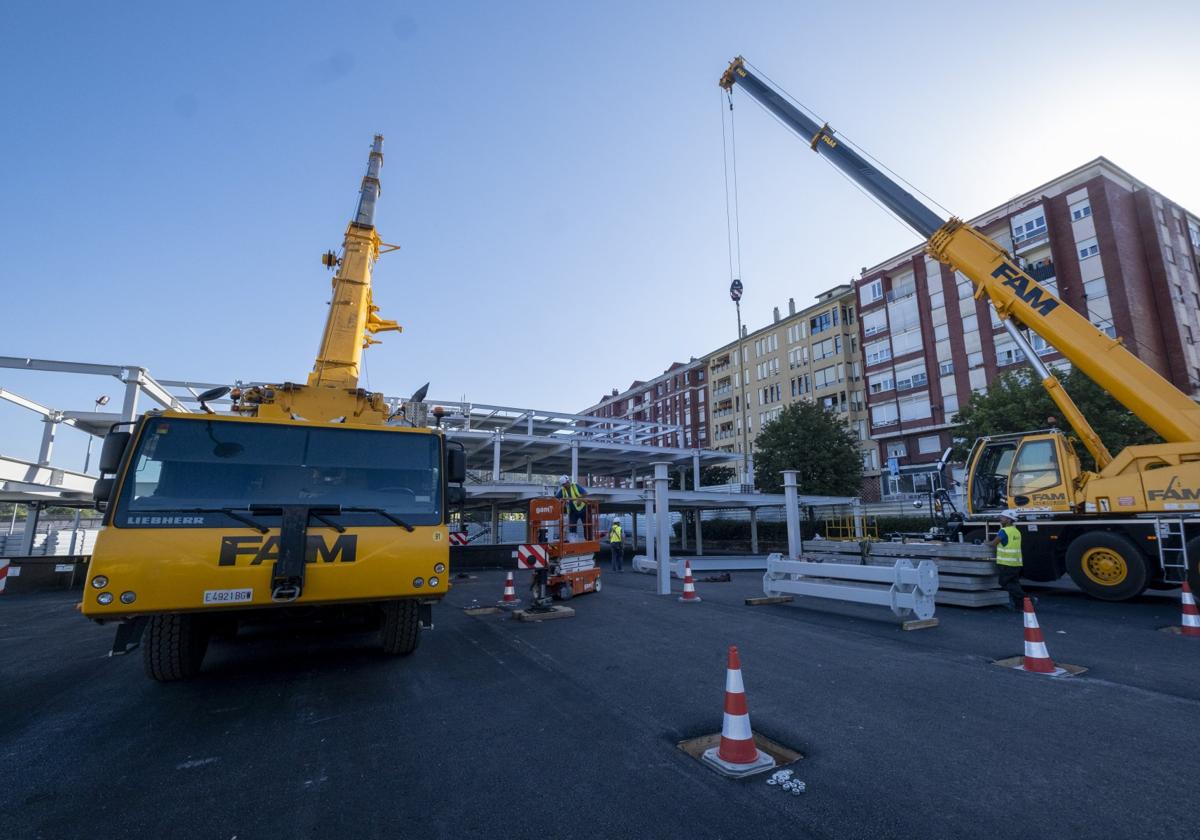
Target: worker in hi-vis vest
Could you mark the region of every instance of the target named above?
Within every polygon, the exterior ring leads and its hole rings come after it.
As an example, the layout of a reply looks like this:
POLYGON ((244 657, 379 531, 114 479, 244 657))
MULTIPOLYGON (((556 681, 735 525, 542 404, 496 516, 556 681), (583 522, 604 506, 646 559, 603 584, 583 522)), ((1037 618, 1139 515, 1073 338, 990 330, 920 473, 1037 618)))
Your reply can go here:
POLYGON ((623 571, 623 530, 619 519, 614 516, 609 533, 609 540, 611 555, 612 571, 619 572, 623 571))
MULTIPOLYGON (((585 522, 585 532, 587 528, 585 516, 586 506, 582 499, 587 493, 586 489, 574 482, 566 475, 561 475, 559 479, 560 489, 556 492, 555 497, 568 501, 566 507, 568 512, 570 529, 572 535, 576 534, 576 525, 580 522, 585 522)), ((584 540, 590 539, 590 534, 585 533, 584 540)))
POLYGON ((1023 563, 1020 531, 1015 526, 1017 512, 1009 508, 1000 515, 1001 527, 996 536, 988 544, 996 547, 996 561, 1000 587, 1008 592, 1010 601, 1009 610, 1021 609, 1026 594, 1020 582, 1023 563))

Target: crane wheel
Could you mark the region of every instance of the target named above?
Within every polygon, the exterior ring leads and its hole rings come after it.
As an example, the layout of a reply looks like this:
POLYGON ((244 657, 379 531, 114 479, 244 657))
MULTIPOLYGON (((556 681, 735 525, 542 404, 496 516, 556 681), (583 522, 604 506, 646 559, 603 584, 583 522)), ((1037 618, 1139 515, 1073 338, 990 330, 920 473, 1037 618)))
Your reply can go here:
POLYGON ((1150 577, 1146 558, 1137 545, 1123 534, 1104 531, 1094 531, 1082 534, 1072 541, 1066 553, 1066 569, 1074 583, 1086 594, 1104 601, 1123 601, 1137 596, 1146 589, 1150 577))
POLYGON ((209 631, 206 623, 201 616, 189 614, 161 614, 150 617, 142 644, 144 669, 147 676, 159 682, 169 682, 189 678, 199 672, 209 641, 209 631))
POLYGON ((555 596, 557 600, 564 601, 570 600, 573 597, 574 593, 572 585, 568 582, 564 582, 557 587, 555 591, 555 596))
POLYGON ((395 600, 386 602, 382 606, 382 620, 380 632, 382 650, 389 655, 409 655, 417 648, 420 637, 419 603, 414 600, 395 600))

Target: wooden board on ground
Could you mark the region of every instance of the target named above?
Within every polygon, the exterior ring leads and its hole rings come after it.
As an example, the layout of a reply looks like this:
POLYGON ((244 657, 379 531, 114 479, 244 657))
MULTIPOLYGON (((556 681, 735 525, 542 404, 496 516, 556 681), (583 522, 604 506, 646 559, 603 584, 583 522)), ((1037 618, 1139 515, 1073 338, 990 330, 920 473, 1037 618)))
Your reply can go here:
POLYGON ((935 617, 934 618, 909 620, 902 622, 901 629, 907 631, 937 627, 939 623, 939 619, 935 617))
MULTIPOLYGON (((1024 656, 1015 656, 999 660, 993 662, 994 665, 1017 670, 1023 670, 1024 656)), ((1061 668, 1067 674, 1061 674, 1056 676, 1073 676, 1082 674, 1086 672, 1089 668, 1056 661, 1054 663, 1057 668, 1061 668)))
POLYGON ((573 617, 576 613, 572 608, 559 606, 553 606, 547 611, 516 610, 512 614, 515 619, 519 621, 535 622, 573 617))
POLYGON ((764 596, 760 597, 747 597, 745 600, 745 605, 754 606, 789 603, 794 601, 793 596, 764 596))
POLYGON ((476 607, 470 607, 464 608, 463 612, 469 616, 475 616, 493 614, 502 612, 501 608, 494 606, 480 606, 476 607))

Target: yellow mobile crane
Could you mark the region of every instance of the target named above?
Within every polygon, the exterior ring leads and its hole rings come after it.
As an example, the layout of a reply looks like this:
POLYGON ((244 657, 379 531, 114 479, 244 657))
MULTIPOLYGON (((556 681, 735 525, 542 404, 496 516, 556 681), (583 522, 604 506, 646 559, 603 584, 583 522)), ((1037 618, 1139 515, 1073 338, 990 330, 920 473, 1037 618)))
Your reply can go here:
POLYGON ((1055 429, 976 440, 968 460, 967 512, 979 521, 1010 507, 1028 515, 1021 525, 1026 553, 1025 575, 1036 580, 1055 580, 1065 572, 1088 594, 1107 600, 1124 600, 1151 586, 1168 587, 1189 579, 1193 589, 1200 585, 1200 406, 1130 352, 1119 339, 1110 338, 1026 273, 1000 244, 956 218, 942 219, 839 138, 827 123, 818 124, 752 71, 741 56, 733 60, 718 83, 730 93, 735 83, 872 196, 927 240, 927 253, 966 276, 975 286, 975 297, 988 301, 1097 465, 1097 472, 1083 471, 1071 440, 1055 429), (1131 446, 1113 456, 1033 348, 1021 328, 1035 332, 1161 436, 1163 444, 1131 446))
MULTIPOLYGON (((376 332, 400 330, 395 322, 379 318, 371 294, 372 268, 380 254, 395 249, 381 241, 374 224, 384 138, 375 136, 353 219, 346 230, 341 257, 326 252, 322 262, 335 272, 329 310, 316 362, 306 382, 214 389, 199 396, 202 412, 152 411, 133 422, 131 430, 110 429, 103 446, 94 498, 105 514, 85 585, 82 613, 98 623, 120 622, 112 653, 127 653, 145 636, 142 655, 147 675, 159 681, 182 679, 198 672, 211 634, 235 632, 239 621, 281 619, 312 621, 328 614, 364 618, 378 628, 386 652, 403 656, 417 648, 421 626, 430 627, 431 607, 448 592, 448 507, 461 497, 466 460, 462 448, 447 444, 440 428, 419 427, 390 408, 382 394, 358 387, 360 358, 376 332), (233 414, 216 414, 207 403, 231 394, 233 414)), ((420 410, 424 388, 408 404, 420 410)))

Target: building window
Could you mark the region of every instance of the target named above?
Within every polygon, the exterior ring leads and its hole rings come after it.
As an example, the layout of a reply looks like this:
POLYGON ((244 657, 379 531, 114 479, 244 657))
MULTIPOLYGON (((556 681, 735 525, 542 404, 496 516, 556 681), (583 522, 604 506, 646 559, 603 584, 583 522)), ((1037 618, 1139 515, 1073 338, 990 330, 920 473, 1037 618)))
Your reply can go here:
POLYGON ((897 458, 904 457, 907 455, 905 442, 901 441, 887 443, 887 456, 890 458, 897 458))
POLYGON ((889 360, 891 357, 891 351, 890 342, 884 340, 866 345, 865 349, 866 364, 869 366, 889 360))
POLYGON ((954 370, 953 361, 948 361, 940 362, 939 367, 939 374, 943 376, 953 374, 954 370))
POLYGON ((1038 215, 1033 218, 1025 222, 1016 221, 1012 224, 1013 242, 1015 244, 1036 238, 1046 233, 1046 224, 1044 215, 1038 215))
POLYGON ((1107 296, 1107 287, 1105 277, 1101 277, 1084 283, 1084 295, 1085 299, 1092 300, 1107 296))
POLYGON ((877 279, 865 285, 860 288, 860 307, 866 306, 883 298, 883 292, 882 279, 877 279))
POLYGON ((1076 244, 1080 260, 1082 260, 1098 254, 1098 246, 1096 238, 1093 237, 1076 244))
POLYGON ((892 425, 898 422, 899 416, 897 405, 891 402, 871 407, 871 420, 873 426, 878 427, 892 425))
POLYGON ((977 351, 968 354, 968 368, 972 369, 980 367, 984 364, 983 352, 977 351))
POLYGON ((1175 258, 1174 249, 1169 245, 1164 246, 1164 252, 1167 262, 1174 264, 1175 262, 1175 258))
POLYGON ((810 331, 813 336, 830 329, 837 324, 836 309, 822 313, 814 318, 810 319, 810 331))
POLYGON ((863 334, 868 337, 887 330, 888 326, 887 321, 886 309, 882 308, 876 311, 868 313, 861 318, 863 334))
POLYGON ((958 411, 959 407, 958 399, 957 395, 949 395, 944 398, 943 410, 946 418, 952 418, 954 414, 958 411))
POLYGON ((935 435, 918 438, 918 452, 922 454, 937 453, 941 448, 940 437, 935 435))
POLYGON ((1073 221, 1078 221, 1091 216, 1092 212, 1089 200, 1085 199, 1084 200, 1071 205, 1070 210, 1073 221))

